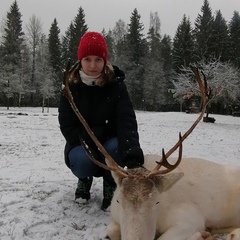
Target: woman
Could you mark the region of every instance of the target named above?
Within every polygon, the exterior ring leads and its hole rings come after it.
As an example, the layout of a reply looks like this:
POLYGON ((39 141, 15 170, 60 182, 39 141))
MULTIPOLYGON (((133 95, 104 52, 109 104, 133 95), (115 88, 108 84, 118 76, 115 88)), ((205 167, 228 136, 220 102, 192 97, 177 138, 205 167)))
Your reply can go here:
MULTIPOLYGON (((100 33, 94 32, 88 32, 83 35, 80 41, 78 49, 78 59, 81 64, 79 71, 78 81, 69 84, 76 105, 95 135, 107 151, 120 166, 126 166, 130 168, 142 166, 144 160, 143 153, 139 143, 139 138, 135 113, 124 82, 125 75, 118 67, 110 65, 107 61, 108 53, 106 42, 104 38, 100 33)), ((101 209, 105 210, 110 204, 116 185, 111 175, 111 172, 103 169, 94 164, 89 158, 80 143, 79 138, 80 136, 88 145, 96 159, 102 162, 105 162, 104 158, 98 150, 73 111, 66 97, 61 95, 59 110, 59 121, 61 131, 66 140, 65 153, 65 160, 67 165, 78 179, 78 186, 75 193, 75 199, 90 200, 90 189, 94 177, 103 177, 103 194, 104 196, 101 209)))

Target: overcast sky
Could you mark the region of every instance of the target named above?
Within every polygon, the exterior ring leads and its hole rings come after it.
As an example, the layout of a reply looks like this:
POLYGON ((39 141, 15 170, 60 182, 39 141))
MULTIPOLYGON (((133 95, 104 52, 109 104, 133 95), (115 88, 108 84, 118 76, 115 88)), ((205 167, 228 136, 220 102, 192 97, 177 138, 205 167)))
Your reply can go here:
MULTIPOLYGON (((108 30, 113 28, 118 20, 122 19, 127 25, 130 21, 130 17, 135 7, 141 16, 141 21, 144 25, 145 28, 144 33, 146 33, 149 27, 150 12, 158 12, 161 23, 161 34, 167 34, 173 37, 179 24, 184 14, 188 15, 193 25, 198 13, 201 13, 201 8, 203 4, 203 0, 80 0, 17 0, 20 11, 22 15, 23 25, 23 30, 25 30, 25 25, 29 23, 30 17, 34 14, 40 19, 43 25, 43 30, 47 35, 52 22, 56 18, 62 34, 66 31, 70 23, 78 13, 78 8, 81 6, 84 10, 86 23, 90 29, 88 30, 100 31, 104 28, 108 30)), ((240 12, 240 0, 209 0, 210 5, 213 14, 220 9, 224 18, 228 21, 231 19, 235 10, 240 12)), ((0 22, 6 15, 6 14, 14 0, 0 0, 0 22)))

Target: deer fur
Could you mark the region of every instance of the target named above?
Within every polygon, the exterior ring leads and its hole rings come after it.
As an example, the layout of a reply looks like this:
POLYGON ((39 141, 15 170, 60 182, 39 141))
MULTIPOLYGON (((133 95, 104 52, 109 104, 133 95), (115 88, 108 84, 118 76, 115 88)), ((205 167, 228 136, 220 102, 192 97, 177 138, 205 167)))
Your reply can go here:
MULTIPOLYGON (((128 178, 111 171, 117 185, 117 188, 114 194, 111 206, 112 221, 109 225, 107 231, 111 240, 151 240, 155 239, 160 240, 199 240, 206 239, 209 235, 205 230, 206 228, 215 229, 229 227, 235 228, 240 226, 240 181, 239 183, 240 170, 240 166, 226 166, 206 160, 197 158, 183 158, 181 164, 172 172, 165 175, 161 175, 146 177, 147 173, 152 170, 161 156, 149 154, 145 156, 145 168, 133 169, 127 170, 131 173, 128 178)), ((240 230, 227 235, 229 240, 235 240, 240 239, 240 230)))
POLYGON ((233 231, 228 235, 226 240, 240 240, 240 228, 238 228, 233 231))

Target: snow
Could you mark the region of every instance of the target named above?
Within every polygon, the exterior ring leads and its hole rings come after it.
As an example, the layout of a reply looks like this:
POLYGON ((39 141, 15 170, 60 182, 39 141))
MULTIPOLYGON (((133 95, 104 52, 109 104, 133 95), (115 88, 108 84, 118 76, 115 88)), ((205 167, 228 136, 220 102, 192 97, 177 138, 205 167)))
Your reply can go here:
MULTIPOLYGON (((91 191, 92 200, 83 204, 74 203, 74 196, 77 180, 66 166, 63 157, 63 149, 65 141, 60 132, 59 127, 56 108, 50 108, 49 113, 42 113, 40 108, 12 108, 8 109, 0 107, 0 150, 1 154, 0 167, 0 240, 34 239, 55 240, 97 240, 104 239, 106 235, 106 227, 110 220, 110 211, 104 212, 100 210, 102 198, 102 182, 101 178, 94 179, 91 191), (28 115, 18 115, 20 113, 28 115)), ((192 156, 205 158, 223 164, 240 165, 240 118, 236 117, 209 114, 217 120, 214 124, 201 121, 194 131, 185 141, 183 145, 183 156, 192 156)), ((179 132, 184 133, 199 115, 173 112, 160 113, 156 112, 137 112, 141 145, 145 153, 161 153, 163 147, 167 151, 178 139, 179 132)))

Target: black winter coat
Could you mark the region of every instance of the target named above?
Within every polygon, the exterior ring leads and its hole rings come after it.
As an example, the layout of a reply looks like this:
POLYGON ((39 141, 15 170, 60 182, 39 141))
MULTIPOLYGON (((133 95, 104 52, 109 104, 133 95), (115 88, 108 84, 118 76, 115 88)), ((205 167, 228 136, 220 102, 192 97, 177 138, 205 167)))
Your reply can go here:
MULTIPOLYGON (((107 84, 102 87, 96 86, 89 86, 81 82, 78 84, 70 84, 70 88, 76 105, 95 135, 102 144, 112 137, 118 137, 120 154, 125 165, 129 167, 137 167, 143 164, 144 159, 142 149, 140 148, 136 117, 124 81, 125 76, 123 71, 113 65, 114 69, 115 77, 107 84)), ((81 136, 86 143, 91 145, 94 144, 72 109, 66 97, 62 95, 60 100, 59 113, 59 117, 60 129, 66 140, 65 153, 65 157, 66 163, 69 168, 69 161, 67 157, 69 151, 74 147, 80 144, 79 137, 81 136)))

